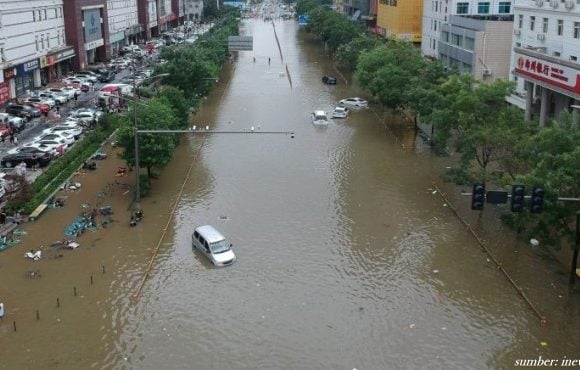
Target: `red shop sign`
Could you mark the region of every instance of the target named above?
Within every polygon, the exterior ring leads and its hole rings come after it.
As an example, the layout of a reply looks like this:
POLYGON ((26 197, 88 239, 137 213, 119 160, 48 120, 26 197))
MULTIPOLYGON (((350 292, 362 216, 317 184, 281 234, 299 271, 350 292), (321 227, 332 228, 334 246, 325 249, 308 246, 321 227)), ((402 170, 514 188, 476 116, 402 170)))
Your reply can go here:
POLYGON ((0 83, 0 104, 3 104, 9 100, 10 100, 10 90, 8 84, 9 83, 4 82, 2 83, 0 83))

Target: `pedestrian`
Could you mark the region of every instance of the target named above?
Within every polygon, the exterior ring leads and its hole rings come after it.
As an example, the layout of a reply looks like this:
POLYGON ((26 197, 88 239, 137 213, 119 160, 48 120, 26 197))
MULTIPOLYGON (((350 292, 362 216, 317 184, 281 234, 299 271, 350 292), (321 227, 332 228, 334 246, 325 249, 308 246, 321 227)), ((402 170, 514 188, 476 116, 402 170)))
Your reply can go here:
POLYGON ((5 135, 0 135, 1 137, 1 142, 4 143, 5 141, 5 135))
POLYGON ((18 143, 18 138, 16 134, 13 136, 13 141, 14 145, 16 145, 17 147, 18 143))
POLYGON ((268 59, 268 62, 270 65, 271 61, 270 56, 268 59))
POLYGON ((37 163, 38 165, 37 157, 36 153, 33 153, 31 157, 31 161, 32 169, 35 170, 37 169, 37 163))
POLYGON ((58 105, 55 107, 57 115, 60 115, 60 106, 58 105))
POLYGON ((9 140, 10 144, 14 144, 14 136, 12 132, 10 132, 9 135, 9 140))

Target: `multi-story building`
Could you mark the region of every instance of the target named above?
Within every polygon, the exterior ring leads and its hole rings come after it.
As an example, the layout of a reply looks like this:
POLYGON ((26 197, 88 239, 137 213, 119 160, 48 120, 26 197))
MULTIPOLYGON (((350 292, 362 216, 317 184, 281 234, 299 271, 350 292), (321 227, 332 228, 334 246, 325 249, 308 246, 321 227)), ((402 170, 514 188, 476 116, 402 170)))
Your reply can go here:
POLYGON ((185 6, 185 19, 189 21, 200 22, 203 14, 203 0, 185 0, 184 8, 185 6))
POLYGON ((342 6, 341 13, 355 21, 359 20, 361 16, 368 16, 370 8, 369 0, 342 0, 342 6))
POLYGON ((449 16, 458 15, 475 19, 486 20, 511 20, 513 12, 512 0, 489 0, 485 1, 477 0, 424 0, 423 10, 422 35, 421 46, 423 55, 434 58, 439 57, 438 45, 441 35, 441 29, 443 24, 449 22, 449 16))
POLYGON ((379 0, 377 10, 377 21, 376 25, 378 33, 386 37, 392 37, 417 43, 421 43, 421 22, 423 11, 423 0, 379 0))
POLYGON ((21 95, 32 89, 57 78, 63 73, 71 69, 70 59, 75 57, 75 51, 67 45, 62 0, 40 0, 18 1, 5 0, 0 2, 0 67, 2 71, 0 75, 0 104, 21 95))
POLYGON ((549 117, 556 117, 564 110, 572 111, 580 108, 580 2, 576 0, 516 0, 513 34, 513 52, 511 61, 512 77, 517 83, 517 94, 508 98, 510 102, 525 109, 526 118, 531 119, 536 113, 539 117, 540 125, 544 127, 549 117))
POLYGON ((137 0, 107 0, 107 8, 109 31, 109 42, 108 44, 111 55, 117 55, 120 48, 124 45, 138 42, 138 37, 141 32, 141 26, 138 21, 137 0))
POLYGON ((513 22, 509 20, 483 20, 476 18, 457 16, 450 16, 447 23, 441 23, 441 37, 437 42, 438 58, 447 68, 463 73, 472 74, 475 78, 485 82, 491 82, 497 79, 509 79, 509 62, 511 54, 511 43, 513 22))
POLYGON ((139 23, 143 25, 142 38, 149 39, 153 36, 159 36, 158 17, 157 0, 137 0, 139 23))
POLYGON ((73 60, 73 67, 78 70, 86 68, 89 64, 107 60, 110 54, 110 50, 106 47, 109 37, 108 20, 106 2, 105 0, 64 0, 64 13, 67 38, 74 47, 76 56, 73 60))
POLYGON ((174 24, 175 26, 182 25, 185 20, 184 16, 185 18, 184 0, 171 0, 172 10, 173 14, 175 15, 174 24))
POLYGON ((160 32, 166 31, 168 28, 170 23, 176 19, 176 16, 173 12, 171 0, 158 0, 158 10, 157 14, 159 31, 160 32))

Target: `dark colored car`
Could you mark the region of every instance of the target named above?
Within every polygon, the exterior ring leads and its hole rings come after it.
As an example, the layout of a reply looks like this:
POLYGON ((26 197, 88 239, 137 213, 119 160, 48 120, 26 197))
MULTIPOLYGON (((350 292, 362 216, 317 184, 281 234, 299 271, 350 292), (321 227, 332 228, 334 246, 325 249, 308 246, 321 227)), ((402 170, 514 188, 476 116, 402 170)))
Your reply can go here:
POLYGON ((49 164, 51 160, 50 154, 46 153, 24 152, 20 152, 18 153, 10 154, 3 157, 0 163, 1 166, 11 168, 17 166, 24 161, 27 167, 32 167, 35 161, 37 161, 37 164, 41 167, 45 166, 49 164))
POLYGON ((114 72, 110 70, 106 70, 99 74, 98 79, 100 82, 107 83, 113 81, 116 75, 115 72, 114 72))
POLYGON ((322 77, 322 82, 326 84, 332 85, 336 85, 337 84, 337 80, 334 76, 326 75, 322 77))
POLYGON ((7 104, 5 111, 10 114, 23 118, 27 120, 31 120, 33 116, 31 112, 27 109, 28 107, 23 105, 13 104, 9 104, 8 106, 7 104))

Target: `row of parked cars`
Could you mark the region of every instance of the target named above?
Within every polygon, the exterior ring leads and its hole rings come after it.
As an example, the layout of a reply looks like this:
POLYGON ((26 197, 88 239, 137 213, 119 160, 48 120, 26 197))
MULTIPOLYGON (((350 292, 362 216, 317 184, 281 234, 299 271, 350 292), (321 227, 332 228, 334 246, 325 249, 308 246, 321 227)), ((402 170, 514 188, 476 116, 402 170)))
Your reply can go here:
POLYGON ((67 119, 43 131, 42 134, 34 138, 29 142, 8 151, 6 155, 0 160, 0 166, 10 168, 17 166, 24 162, 28 168, 37 165, 41 167, 49 164, 53 159, 62 155, 81 137, 83 132, 90 129, 102 118, 103 112, 95 108, 82 108, 72 112, 67 119))

